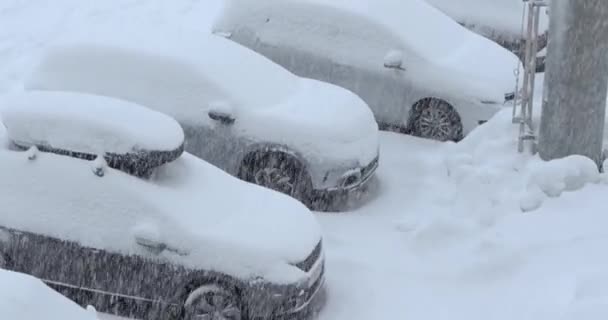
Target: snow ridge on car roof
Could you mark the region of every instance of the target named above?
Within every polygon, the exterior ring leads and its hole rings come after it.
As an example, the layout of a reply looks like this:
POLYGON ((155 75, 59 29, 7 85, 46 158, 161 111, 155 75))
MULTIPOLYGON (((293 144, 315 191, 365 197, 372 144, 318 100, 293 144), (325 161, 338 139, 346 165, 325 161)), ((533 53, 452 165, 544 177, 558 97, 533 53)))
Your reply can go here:
POLYGON ((177 121, 166 115, 132 103, 111 98, 71 92, 61 92, 41 91, 3 95, 0 99, 0 113, 2 121, 7 129, 10 140, 25 145, 43 145, 49 147, 91 154, 115 153, 124 154, 144 150, 171 151, 180 147, 184 140, 184 133, 177 121))
POLYGON ((0 98, 0 118, 6 129, 9 143, 20 149, 26 149, 35 145, 39 150, 92 161, 99 155, 103 155, 109 166, 127 173, 139 176, 147 176, 156 167, 175 160, 184 152, 184 134, 180 125, 173 119, 161 113, 127 102, 106 97, 67 92, 48 92, 40 91, 5 95, 0 98))

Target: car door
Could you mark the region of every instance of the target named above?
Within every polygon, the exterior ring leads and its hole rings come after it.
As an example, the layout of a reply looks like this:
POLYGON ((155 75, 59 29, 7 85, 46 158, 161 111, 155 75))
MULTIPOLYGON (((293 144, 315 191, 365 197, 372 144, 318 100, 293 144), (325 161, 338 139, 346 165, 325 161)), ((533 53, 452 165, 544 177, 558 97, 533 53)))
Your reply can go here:
POLYGON ((184 268, 170 263, 165 259, 161 257, 161 252, 153 252, 143 247, 140 254, 127 254, 89 248, 82 248, 81 253, 86 264, 84 276, 81 282, 89 303, 104 312, 131 318, 148 319, 171 319, 179 314, 181 310, 181 303, 178 296, 183 285, 186 272, 184 268))
POLYGON ((87 266, 78 244, 43 235, 6 228, 0 229, 2 239, 0 248, 6 260, 6 269, 17 272, 28 274, 41 279, 61 293, 78 302, 83 300, 78 289, 82 284, 82 276, 87 272, 87 266))

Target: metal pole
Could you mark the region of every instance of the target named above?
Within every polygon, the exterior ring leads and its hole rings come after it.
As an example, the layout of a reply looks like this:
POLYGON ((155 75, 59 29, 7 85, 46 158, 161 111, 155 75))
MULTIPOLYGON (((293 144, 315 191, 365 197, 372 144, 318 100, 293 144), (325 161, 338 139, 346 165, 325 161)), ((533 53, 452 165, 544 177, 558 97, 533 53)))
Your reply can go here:
POLYGON ((587 156, 600 165, 608 84, 608 0, 552 0, 550 4, 550 18, 549 41, 547 49, 546 68, 538 148, 541 159, 550 160, 575 154, 587 156))

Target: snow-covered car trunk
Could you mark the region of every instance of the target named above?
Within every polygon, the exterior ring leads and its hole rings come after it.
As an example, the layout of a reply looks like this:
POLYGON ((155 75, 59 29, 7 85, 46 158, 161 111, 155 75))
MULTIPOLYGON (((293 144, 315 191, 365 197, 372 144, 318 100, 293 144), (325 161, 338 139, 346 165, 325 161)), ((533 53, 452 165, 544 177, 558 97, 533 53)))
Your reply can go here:
MULTIPOLYGON (((299 311, 310 304, 323 285, 324 260, 319 227, 315 218, 303 205, 288 196, 237 180, 209 164, 186 153, 174 160, 155 169, 143 179, 112 168, 105 168, 103 175, 97 174, 98 163, 53 150, 49 152, 22 152, 10 147, 10 140, 16 136, 36 140, 43 136, 38 126, 29 130, 30 123, 45 124, 52 143, 62 142, 62 148, 79 147, 78 139, 68 140, 59 136, 70 136, 70 127, 77 129, 81 140, 93 145, 101 127, 114 134, 108 136, 144 144, 150 137, 117 130, 121 122, 105 122, 104 117, 115 119, 118 115, 104 113, 113 108, 124 108, 124 115, 142 112, 146 108, 109 98, 64 92, 29 92, 0 98, 0 117, 7 130, 0 133, 4 142, 0 153, 2 190, 0 197, 3 213, 0 217, 0 230, 6 237, 0 238, 0 253, 8 262, 6 268, 34 275, 81 304, 92 304, 101 311, 142 318, 158 316, 164 318, 182 311, 186 300, 199 286, 223 283, 242 290, 243 298, 238 301, 241 311, 263 316, 299 311), (88 130, 82 127, 83 113, 89 115, 88 130), (72 113, 73 123, 52 120, 65 118, 72 113), (100 107, 78 109, 86 102, 100 107)), ((139 125, 159 129, 171 123, 162 115, 142 117, 148 121, 139 125)), ((107 146, 104 139, 97 147, 107 146)), ((154 139, 148 142, 162 143, 154 139)))

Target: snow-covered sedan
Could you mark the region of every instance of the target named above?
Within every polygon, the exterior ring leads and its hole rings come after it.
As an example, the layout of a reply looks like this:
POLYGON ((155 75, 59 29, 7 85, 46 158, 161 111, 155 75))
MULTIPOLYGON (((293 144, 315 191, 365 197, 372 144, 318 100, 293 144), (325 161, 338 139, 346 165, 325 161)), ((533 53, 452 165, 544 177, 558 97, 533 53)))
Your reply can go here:
POLYGON ((480 123, 485 122, 503 106, 505 99, 515 90, 516 78, 513 71, 520 65, 516 56, 493 42, 469 31, 425 2, 418 0, 262 0, 258 1, 230 0, 214 26, 214 32, 246 46, 268 57, 298 75, 333 83, 355 92, 370 106, 378 122, 388 127, 394 127, 421 137, 439 140, 457 140, 480 123))
POLYGON ((177 119, 185 130, 187 151, 242 179, 291 195, 307 204, 312 203, 316 195, 334 191, 359 189, 372 177, 378 165, 378 127, 368 106, 355 94, 334 85, 298 77, 259 54, 223 38, 214 35, 155 28, 151 30, 143 28, 108 34, 102 29, 88 31, 86 38, 76 37, 58 43, 44 55, 25 86, 31 90, 60 90, 84 92, 114 97, 133 102, 160 111, 177 119))
POLYGON ((98 311, 142 319, 255 319, 265 319, 308 312, 320 300, 324 278, 324 258, 319 227, 313 215, 304 205, 286 195, 244 182, 187 153, 182 153, 184 134, 177 122, 164 114, 130 103, 105 97, 63 92, 14 93, 0 98, 0 116, 6 129, 0 130, 0 256, 0 268, 32 275, 82 305, 93 305, 98 311), (153 163, 144 170, 133 170, 147 159, 153 163))

